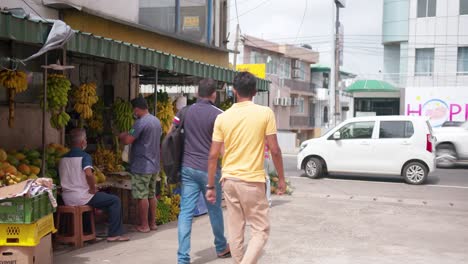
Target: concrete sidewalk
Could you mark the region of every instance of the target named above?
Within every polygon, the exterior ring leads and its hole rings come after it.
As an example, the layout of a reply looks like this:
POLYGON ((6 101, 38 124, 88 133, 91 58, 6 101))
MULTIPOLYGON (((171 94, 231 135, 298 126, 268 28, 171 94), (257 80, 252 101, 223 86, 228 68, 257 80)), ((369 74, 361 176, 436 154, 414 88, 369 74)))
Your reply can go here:
MULTIPOLYGON (((344 183, 293 177, 292 181, 297 190, 291 197, 275 197, 271 214, 272 228, 270 240, 260 263, 328 263, 332 264, 359 263, 419 263, 423 264, 456 263, 468 263, 468 205, 464 204, 468 195, 466 190, 453 190, 448 193, 435 193, 437 203, 429 203, 432 191, 420 186, 409 186, 404 184, 392 186, 393 192, 389 191, 388 185, 382 185, 359 182, 344 183), (403 195, 407 203, 398 200, 403 195), (449 200, 457 206, 449 206, 449 200)), ((176 263, 177 241, 177 231, 176 222, 160 227, 159 231, 147 234, 131 233, 132 242, 116 243, 99 242, 82 249, 56 255, 55 262, 68 264, 81 263, 176 263)), ((213 246, 213 238, 207 215, 194 220, 192 238, 192 263, 233 263, 229 260, 217 260, 213 246)))

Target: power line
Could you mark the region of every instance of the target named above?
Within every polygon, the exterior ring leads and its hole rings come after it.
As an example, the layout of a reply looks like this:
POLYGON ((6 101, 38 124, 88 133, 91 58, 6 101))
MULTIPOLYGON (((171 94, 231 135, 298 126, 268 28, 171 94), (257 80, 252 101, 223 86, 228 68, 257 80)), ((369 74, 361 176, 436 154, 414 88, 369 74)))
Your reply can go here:
POLYGON ((48 21, 42 17, 39 13, 40 12, 38 12, 30 5, 29 4, 26 0, 22 0, 30 9, 40 17, 43 21, 48 21))
POLYGON ((237 20, 237 24, 240 25, 239 18, 238 5, 237 0, 235 0, 235 8, 237 20))
POLYGON ((295 42, 297 39, 297 38, 299 35, 302 28, 303 24, 304 23, 307 10, 308 6, 308 0, 305 0, 305 8, 303 14, 302 19, 297 32, 295 42))
MULTIPOLYGON (((272 0, 266 0, 262 2, 253 8, 237 16, 239 17, 243 16, 257 9, 264 4, 272 0)), ((231 21, 235 19, 231 19, 230 21, 231 21)))

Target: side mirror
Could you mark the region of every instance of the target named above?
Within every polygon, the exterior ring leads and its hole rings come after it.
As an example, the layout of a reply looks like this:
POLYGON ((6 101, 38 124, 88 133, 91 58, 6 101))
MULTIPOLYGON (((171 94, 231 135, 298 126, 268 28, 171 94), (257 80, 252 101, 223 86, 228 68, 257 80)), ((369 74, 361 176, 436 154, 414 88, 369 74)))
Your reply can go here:
POLYGON ((341 133, 338 131, 333 134, 333 139, 336 140, 340 140, 341 138, 341 133))

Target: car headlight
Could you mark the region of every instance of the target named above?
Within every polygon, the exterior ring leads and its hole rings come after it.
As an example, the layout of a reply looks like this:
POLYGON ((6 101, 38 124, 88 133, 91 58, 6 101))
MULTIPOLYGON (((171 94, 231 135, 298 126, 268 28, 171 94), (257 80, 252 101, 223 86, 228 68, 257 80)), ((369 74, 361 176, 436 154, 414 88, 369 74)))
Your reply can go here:
POLYGON ((300 147, 300 151, 298 152, 300 152, 307 147, 308 144, 306 143, 302 143, 300 147))

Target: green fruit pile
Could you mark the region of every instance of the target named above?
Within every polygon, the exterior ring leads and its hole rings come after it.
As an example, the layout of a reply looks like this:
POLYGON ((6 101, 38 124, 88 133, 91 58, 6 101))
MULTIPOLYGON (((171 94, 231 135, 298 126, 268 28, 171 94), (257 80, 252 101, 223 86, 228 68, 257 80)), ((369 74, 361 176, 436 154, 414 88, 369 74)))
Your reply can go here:
POLYGON ((113 107, 115 116, 114 120, 118 130, 121 132, 128 132, 132 128, 134 121, 133 116, 133 112, 132 107, 130 102, 127 102, 120 98, 118 98, 115 102, 113 107))

